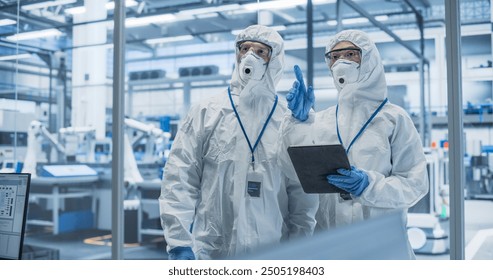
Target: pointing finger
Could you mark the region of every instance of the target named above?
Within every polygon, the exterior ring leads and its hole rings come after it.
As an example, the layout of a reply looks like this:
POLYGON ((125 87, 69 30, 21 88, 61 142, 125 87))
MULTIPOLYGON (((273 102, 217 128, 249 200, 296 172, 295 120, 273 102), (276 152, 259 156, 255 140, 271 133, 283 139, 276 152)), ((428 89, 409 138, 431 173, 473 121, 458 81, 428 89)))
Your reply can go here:
POLYGON ((299 81, 300 85, 304 91, 305 88, 305 83, 304 85, 303 75, 301 70, 299 66, 297 65, 295 65, 294 68, 295 75, 297 80, 299 81))

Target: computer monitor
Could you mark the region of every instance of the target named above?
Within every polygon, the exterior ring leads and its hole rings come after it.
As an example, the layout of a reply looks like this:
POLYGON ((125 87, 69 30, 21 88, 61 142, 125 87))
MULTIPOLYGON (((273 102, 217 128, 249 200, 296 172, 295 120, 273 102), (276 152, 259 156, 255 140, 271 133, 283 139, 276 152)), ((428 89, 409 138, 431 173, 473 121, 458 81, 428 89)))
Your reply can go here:
POLYGON ((28 204, 28 199, 30 184, 30 173, 0 173, 0 259, 21 259, 25 228, 28 204))

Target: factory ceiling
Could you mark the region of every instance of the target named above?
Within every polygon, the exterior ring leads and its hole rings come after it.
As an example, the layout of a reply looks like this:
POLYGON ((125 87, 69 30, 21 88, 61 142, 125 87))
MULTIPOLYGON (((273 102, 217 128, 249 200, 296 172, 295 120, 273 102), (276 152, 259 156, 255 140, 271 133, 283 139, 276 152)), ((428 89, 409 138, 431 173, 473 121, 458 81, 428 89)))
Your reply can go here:
MULTIPOLYGON (((444 2, 440 0, 312 0, 313 9, 311 21, 307 15, 309 10, 306 0, 297 0, 259 1, 260 10, 255 0, 127 0, 126 25, 126 35, 127 49, 154 54, 156 49, 183 44, 202 44, 233 41, 237 31, 249 25, 259 22, 276 28, 285 40, 305 39, 307 32, 307 22, 312 22, 313 38, 326 37, 337 32, 338 28, 356 28, 366 30, 381 30, 375 21, 393 31, 401 29, 418 29, 417 15, 423 16, 423 28, 443 26, 444 2), (167 39, 173 39, 172 43, 166 42, 167 39)), ((30 1, 0 0, 0 56, 19 54, 38 54, 38 62, 47 61, 42 56, 56 52, 68 52, 75 47, 72 40, 72 33, 75 26, 92 22, 78 22, 73 18, 84 11, 84 0, 34 0, 30 1), (30 39, 16 37, 16 33, 35 36, 30 39)), ((463 6, 463 23, 490 23, 490 12, 489 1, 461 1, 463 6)), ((107 18, 97 22, 104 22, 108 32, 106 45, 112 44, 114 2, 110 1, 106 4, 107 18)), ((299 50, 293 50, 292 54, 303 58, 304 52, 299 50)))

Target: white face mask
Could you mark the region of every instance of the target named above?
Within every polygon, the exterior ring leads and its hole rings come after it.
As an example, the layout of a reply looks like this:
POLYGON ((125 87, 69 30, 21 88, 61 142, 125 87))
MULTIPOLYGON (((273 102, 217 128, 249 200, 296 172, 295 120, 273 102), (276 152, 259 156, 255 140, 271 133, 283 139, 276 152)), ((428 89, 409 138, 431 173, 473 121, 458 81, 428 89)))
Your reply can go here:
POLYGON ((266 63, 263 58, 258 56, 252 52, 248 52, 245 56, 243 56, 240 62, 239 67, 239 71, 240 79, 246 84, 250 80, 254 80, 258 81, 261 80, 266 71, 266 63))
POLYGON ((344 59, 339 59, 332 65, 331 70, 335 83, 342 89, 345 85, 353 83, 357 81, 359 76, 360 66, 357 62, 352 61, 344 59))

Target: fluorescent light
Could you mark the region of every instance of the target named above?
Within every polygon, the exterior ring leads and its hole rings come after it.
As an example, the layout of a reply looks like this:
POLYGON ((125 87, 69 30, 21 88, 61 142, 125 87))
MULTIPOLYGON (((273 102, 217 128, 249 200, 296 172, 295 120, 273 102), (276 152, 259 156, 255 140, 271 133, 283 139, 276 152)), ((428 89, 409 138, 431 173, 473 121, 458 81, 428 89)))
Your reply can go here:
POLYGON ((206 14, 216 12, 222 12, 227 11, 236 10, 240 8, 240 4, 231 4, 229 5, 225 5, 210 7, 194 9, 187 10, 181 11, 176 14, 177 16, 184 15, 193 15, 206 14))
POLYGON ((170 14, 161 14, 163 15, 150 16, 146 17, 132 18, 127 18, 125 22, 125 26, 128 27, 137 27, 142 26, 149 25, 154 23, 155 24, 172 21, 176 18, 174 15, 170 14))
POLYGON ((277 31, 283 31, 287 29, 286 26, 282 25, 277 25, 279 26, 271 26, 271 28, 277 31))
POLYGON ((40 38, 49 37, 59 36, 63 33, 56 29, 45 29, 43 30, 20 33, 10 36, 6 37, 6 39, 12 41, 23 40, 27 40, 40 38))
POLYGON ((338 0, 312 0, 312 3, 316 5, 323 4, 329 4, 334 3, 338 0))
POLYGON ((366 18, 358 17, 360 18, 353 18, 343 19, 342 22, 344 24, 353 24, 366 23, 370 21, 366 18))
POLYGON ((0 26, 4 26, 16 24, 17 22, 15 20, 7 19, 1 19, 0 22, 0 26))
POLYGON ((381 15, 379 16, 375 16, 375 19, 378 21, 386 21, 390 18, 386 15, 381 15))
MULTIPOLYGON (((125 0, 125 6, 127 7, 131 7, 136 6, 139 4, 136 1, 132 0, 125 0)), ((108 10, 113 10, 115 7, 115 2, 109 2, 105 4, 105 8, 108 10)))
MULTIPOLYGON (((271 28, 277 31, 283 31, 287 29, 286 26, 282 25, 277 25, 279 26, 271 26, 271 28)), ((233 30, 232 29, 231 34, 236 36, 237 35, 243 31, 245 30, 243 29, 236 29, 238 30, 233 30)))
POLYGON ((80 7, 75 7, 67 9, 65 9, 65 11, 68 15, 69 14, 73 15, 82 14, 86 12, 86 8, 83 6, 78 6, 80 7))
MULTIPOLYGON (((351 24, 366 23, 370 21, 366 18, 358 17, 360 18, 353 18, 343 19, 342 22, 344 24, 350 25, 351 24)), ((388 20, 388 16, 386 15, 383 15, 379 16, 375 16, 375 19, 379 21, 384 21, 388 20)), ((335 20, 330 20, 326 23, 330 26, 335 26, 337 25, 337 21, 335 20)))
POLYGON ((181 41, 192 40, 194 37, 191 35, 182 35, 184 36, 167 37, 151 39, 145 40, 145 43, 150 44, 154 44, 165 43, 181 41))
MULTIPOLYGON (((65 12, 72 15, 81 14, 85 13, 87 11, 86 10, 85 6, 77 6, 79 7, 68 8, 70 9, 65 9, 65 12)), ((132 0, 125 0, 125 6, 128 7, 132 7, 138 5, 138 4, 136 1, 132 0)), ((115 3, 113 2, 109 2, 105 4, 105 8, 108 10, 113 10, 115 7, 115 3)))
POLYGON ((276 1, 263 1, 265 2, 246 4, 242 5, 242 7, 248 10, 252 10, 271 9, 280 9, 292 7, 300 5, 304 5, 306 4, 306 0, 294 0, 284 1, 278 0, 276 1))
POLYGON ((48 1, 39 3, 24 5, 21 8, 24 10, 30 10, 41 9, 53 6, 57 6, 61 5, 70 4, 77 2, 77 0, 60 0, 56 1, 48 1))
POLYGON ((28 53, 23 53, 25 54, 20 54, 4 56, 0 56, 0 61, 5 61, 9 60, 22 59, 31 58, 32 56, 32 55, 28 53))
POLYGON ((211 18, 217 17, 220 15, 216 12, 211 12, 213 13, 199 14, 195 16, 200 19, 211 18))

